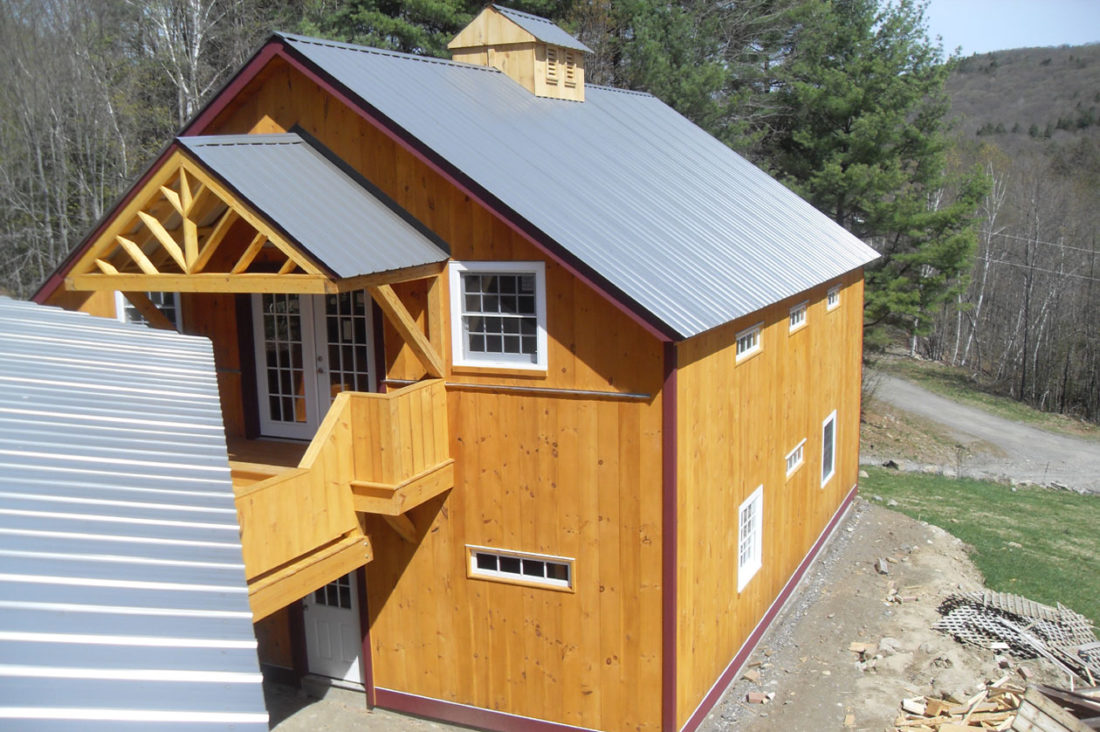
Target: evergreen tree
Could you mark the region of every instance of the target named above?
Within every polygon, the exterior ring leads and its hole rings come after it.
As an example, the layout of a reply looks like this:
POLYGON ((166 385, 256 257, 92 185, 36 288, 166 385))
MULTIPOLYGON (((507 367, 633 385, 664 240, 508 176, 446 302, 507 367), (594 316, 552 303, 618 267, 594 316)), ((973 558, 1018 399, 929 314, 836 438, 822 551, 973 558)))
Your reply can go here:
MULTIPOLYGON (((921 3, 905 0, 880 8, 875 0, 832 0, 808 6, 772 94, 786 114, 765 134, 761 148, 767 163, 794 189, 848 230, 873 245, 883 257, 868 267, 865 314, 867 325, 893 324, 914 335, 925 332, 933 310, 965 286, 975 241, 974 214, 987 185, 978 172, 950 181, 946 173, 945 151, 949 148, 944 119, 948 106, 943 84, 950 68, 942 62, 940 47, 928 41, 921 3)), ((872 340, 882 333, 877 329, 867 332, 872 340)))

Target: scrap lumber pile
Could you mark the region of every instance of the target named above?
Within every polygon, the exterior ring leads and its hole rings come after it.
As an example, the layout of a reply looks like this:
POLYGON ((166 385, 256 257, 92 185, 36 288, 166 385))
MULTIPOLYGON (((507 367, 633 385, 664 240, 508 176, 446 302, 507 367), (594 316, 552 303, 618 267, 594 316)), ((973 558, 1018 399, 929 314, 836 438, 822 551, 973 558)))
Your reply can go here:
POLYGON ((902 700, 901 707, 906 716, 900 716, 894 720, 895 730, 902 732, 953 732, 978 729, 1003 731, 1011 728, 1026 689, 1009 682, 1010 676, 1006 675, 988 684, 981 692, 964 701, 952 698, 916 697, 902 700))
POLYGON ((1061 605, 1055 608, 1040 604, 1016 595, 986 591, 950 595, 938 609, 943 618, 933 628, 956 637, 958 641, 997 651, 1006 650, 1019 658, 1044 657, 1069 676, 1072 682, 1074 675, 1092 687, 1100 678, 1100 645, 1087 618, 1061 605))
POLYGON ((1100 729, 1100 688, 1080 689, 1076 692, 1039 685, 1029 685, 1011 730, 1015 732, 1089 732, 1100 729))

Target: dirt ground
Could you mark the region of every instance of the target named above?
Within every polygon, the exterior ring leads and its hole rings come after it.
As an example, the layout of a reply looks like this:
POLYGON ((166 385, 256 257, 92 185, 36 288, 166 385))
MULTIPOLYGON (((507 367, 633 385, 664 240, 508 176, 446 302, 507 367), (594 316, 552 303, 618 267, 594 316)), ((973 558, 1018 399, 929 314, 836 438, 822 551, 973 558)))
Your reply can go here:
MULTIPOLYGON (((742 675, 729 689, 701 727, 702 732, 733 730, 823 730, 828 729, 891 730, 902 698, 949 693, 962 700, 1013 669, 999 669, 991 652, 964 646, 931 628, 939 617, 936 608, 951 592, 981 589, 981 577, 966 556, 965 545, 947 533, 861 498, 855 501, 847 519, 807 575, 797 593, 763 639, 742 675), (753 690, 775 694, 767 704, 749 704, 745 698, 753 690), (866 663, 848 647, 855 641, 872 644, 866 663), (873 565, 885 558, 889 574, 880 574, 873 565), (886 602, 891 589, 896 589, 903 602, 886 602)), ((1059 681, 1048 669, 1030 661, 1023 664, 1050 681, 1059 681)))

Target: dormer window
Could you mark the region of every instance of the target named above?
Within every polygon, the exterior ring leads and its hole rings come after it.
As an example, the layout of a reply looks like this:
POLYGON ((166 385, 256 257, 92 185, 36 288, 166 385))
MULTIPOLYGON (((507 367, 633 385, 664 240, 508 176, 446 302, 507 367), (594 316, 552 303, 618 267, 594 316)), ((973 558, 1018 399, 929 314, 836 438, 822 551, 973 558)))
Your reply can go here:
MULTIPOLYGON (((546 75, 547 83, 552 84, 557 84, 559 79, 559 56, 557 47, 548 45, 546 51, 546 75)), ((568 70, 567 72, 567 81, 568 79, 568 70)))

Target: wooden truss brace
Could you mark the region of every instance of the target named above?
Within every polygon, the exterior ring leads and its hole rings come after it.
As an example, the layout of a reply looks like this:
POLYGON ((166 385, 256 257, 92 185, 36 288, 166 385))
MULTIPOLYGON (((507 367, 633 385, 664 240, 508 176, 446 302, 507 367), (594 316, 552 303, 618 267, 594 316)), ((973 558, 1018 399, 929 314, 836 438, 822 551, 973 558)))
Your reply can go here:
POLYGON ((398 331, 404 341, 412 350, 430 377, 442 378, 446 370, 438 351, 420 329, 389 283, 368 287, 369 293, 398 331))
MULTIPOLYGON (((151 291, 196 292, 291 292, 319 294, 338 290, 311 257, 286 240, 277 230, 179 149, 165 161, 77 261, 67 277, 67 287, 76 290, 119 290, 132 293, 151 291), (253 232, 250 242, 239 251, 227 248, 227 236, 240 220, 253 232)), ((235 247, 242 246, 238 232, 235 247)), ((140 311, 143 304, 134 303, 140 311)))

